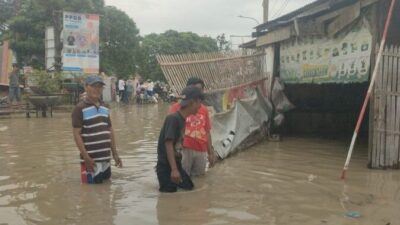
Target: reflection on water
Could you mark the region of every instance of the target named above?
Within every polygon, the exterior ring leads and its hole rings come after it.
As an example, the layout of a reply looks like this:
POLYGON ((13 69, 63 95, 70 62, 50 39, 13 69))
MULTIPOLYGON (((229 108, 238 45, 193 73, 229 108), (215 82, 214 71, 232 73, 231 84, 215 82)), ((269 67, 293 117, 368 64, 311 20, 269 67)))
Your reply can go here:
POLYGON ((207 176, 194 179, 197 188, 191 192, 180 192, 173 194, 159 194, 154 169, 156 158, 156 144, 158 133, 168 106, 160 104, 139 106, 117 107, 112 112, 113 125, 117 136, 117 145, 124 162, 124 168, 120 169, 113 167, 113 181, 99 185, 80 185, 78 153, 72 138, 70 113, 56 113, 53 119, 36 118, 26 119, 22 115, 11 118, 0 118, 0 182, 0 224, 20 225, 31 224, 83 224, 87 225, 110 224, 206 224, 210 225, 225 224, 302 224, 306 225, 321 224, 400 224, 400 171, 382 171, 366 169, 367 157, 366 146, 358 146, 353 157, 346 182, 340 181, 339 177, 346 153, 347 142, 309 138, 286 138, 283 142, 273 143, 265 142, 225 160, 209 171, 207 176), (356 211, 361 213, 361 218, 355 219, 344 217, 347 211, 356 211))

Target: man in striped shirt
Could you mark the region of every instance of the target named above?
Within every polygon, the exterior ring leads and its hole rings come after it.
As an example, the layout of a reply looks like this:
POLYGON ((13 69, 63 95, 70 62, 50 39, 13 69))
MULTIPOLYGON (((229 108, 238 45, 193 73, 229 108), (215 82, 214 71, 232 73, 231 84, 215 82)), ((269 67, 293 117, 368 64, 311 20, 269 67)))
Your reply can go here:
POLYGON ((111 152, 117 167, 122 167, 122 161, 117 154, 113 129, 111 123, 109 110, 100 99, 103 89, 104 83, 101 78, 95 75, 89 75, 85 81, 85 90, 87 94, 83 100, 77 104, 72 114, 73 136, 80 153, 81 165, 81 178, 83 183, 101 183, 105 180, 109 179, 111 175, 111 166, 110 162, 111 158, 111 152))

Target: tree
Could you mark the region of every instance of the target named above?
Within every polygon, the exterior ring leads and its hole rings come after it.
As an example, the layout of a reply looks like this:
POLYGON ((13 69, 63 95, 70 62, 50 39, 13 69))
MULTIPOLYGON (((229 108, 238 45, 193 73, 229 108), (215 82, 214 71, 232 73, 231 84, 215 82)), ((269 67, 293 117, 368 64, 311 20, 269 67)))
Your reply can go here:
POLYGON ((137 56, 139 48, 139 31, 131 18, 123 12, 114 7, 108 6, 104 8, 104 16, 101 21, 100 26, 100 36, 101 40, 100 49, 101 53, 100 62, 101 70, 109 74, 115 74, 120 78, 126 78, 136 72, 137 60, 137 56))
POLYGON ((1 37, 3 33, 7 30, 8 26, 7 21, 14 15, 15 11, 15 3, 14 1, 6 0, 0 0, 0 37, 1 37))
POLYGON ((213 52, 218 51, 218 47, 216 41, 210 37, 201 37, 195 33, 189 32, 178 32, 173 30, 169 30, 161 34, 150 34, 145 36, 142 41, 140 56, 139 69, 140 74, 146 78, 150 78, 154 80, 164 80, 164 77, 156 59, 156 54, 183 54, 190 53, 213 52))
POLYGON ((226 40, 225 35, 224 33, 220 35, 218 35, 216 39, 217 39, 218 47, 220 51, 225 50, 225 51, 230 50, 229 42, 226 40))
POLYGON ((45 45, 44 47, 45 30, 46 26, 52 26, 61 19, 61 10, 85 13, 101 13, 104 6, 104 0, 17 0, 19 1, 13 0, 19 4, 15 12, 15 15, 5 22, 8 28, 5 30, 4 39, 10 39, 11 43, 11 48, 16 52, 18 64, 30 65, 36 68, 44 69, 45 45))
POLYGON ((30 65, 38 69, 43 69, 45 61, 45 49, 44 42, 46 26, 55 26, 61 29, 61 12, 66 11, 82 13, 94 13, 102 15, 100 22, 100 70, 110 74, 116 74, 120 77, 126 77, 135 72, 137 63, 135 58, 137 50, 139 47, 139 31, 131 18, 123 12, 114 7, 104 6, 104 0, 18 0, 21 4, 18 11, 7 22, 8 27, 7 34, 7 38, 11 40, 11 47, 17 54, 17 60, 19 64, 30 65))
MULTIPOLYGON (((151 34, 142 39, 139 36, 139 31, 134 21, 128 15, 114 7, 108 6, 104 7, 104 0, 0 0, 1 6, 10 1, 15 3, 6 6, 13 8, 12 12, 6 15, 0 14, 0 26, 4 24, 5 29, 2 38, 11 40, 11 48, 16 52, 17 60, 20 65, 30 65, 37 69, 44 69, 45 57, 45 49, 44 42, 46 26, 55 26, 60 29, 62 10, 66 11, 84 13, 92 13, 101 14, 100 25, 100 70, 109 74, 115 74, 119 77, 127 78, 138 70, 143 76, 155 79, 163 79, 163 75, 157 63, 155 55, 160 54, 179 54, 218 51, 217 41, 209 37, 200 37, 199 35, 189 32, 180 33, 176 31, 171 30, 159 35, 155 34, 151 34), (142 40, 142 47, 138 44, 142 40)), ((0 12, 3 12, 4 8, 0 8, 0 12)))

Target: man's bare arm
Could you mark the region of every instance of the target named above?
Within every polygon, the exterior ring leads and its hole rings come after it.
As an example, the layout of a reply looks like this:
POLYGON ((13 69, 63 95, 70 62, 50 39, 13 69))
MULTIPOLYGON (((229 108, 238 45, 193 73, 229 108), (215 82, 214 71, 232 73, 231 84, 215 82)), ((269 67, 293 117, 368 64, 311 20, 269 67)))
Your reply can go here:
POLYGON ((167 157, 169 164, 171 168, 171 181, 177 184, 179 184, 181 181, 181 176, 178 170, 176 162, 175 153, 174 149, 173 142, 172 140, 167 140, 165 144, 166 145, 166 149, 167 157))
POLYGON ((118 167, 122 167, 122 162, 120 158, 119 157, 118 153, 116 149, 116 144, 114 132, 113 128, 111 126, 110 130, 111 134, 111 149, 113 158, 115 162, 115 165, 118 167))
POLYGON ((82 128, 73 128, 73 134, 75 142, 79 150, 81 155, 85 161, 86 166, 89 171, 94 171, 94 162, 87 152, 84 146, 83 140, 81 136, 81 132, 82 128))

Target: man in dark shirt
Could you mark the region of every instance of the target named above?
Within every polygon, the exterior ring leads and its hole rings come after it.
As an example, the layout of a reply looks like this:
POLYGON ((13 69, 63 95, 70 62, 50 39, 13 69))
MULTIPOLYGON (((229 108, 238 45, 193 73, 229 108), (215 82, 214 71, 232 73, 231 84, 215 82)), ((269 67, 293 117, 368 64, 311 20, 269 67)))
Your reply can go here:
POLYGON ((158 158, 156 169, 159 185, 159 192, 176 192, 178 187, 187 190, 191 190, 194 186, 190 178, 182 168, 181 161, 182 140, 185 126, 185 119, 190 115, 196 114, 201 105, 201 101, 204 97, 199 87, 190 86, 185 88, 182 92, 182 101, 180 102, 181 106, 180 110, 167 116, 164 122, 164 124, 161 130, 158 142, 157 150, 158 158))

